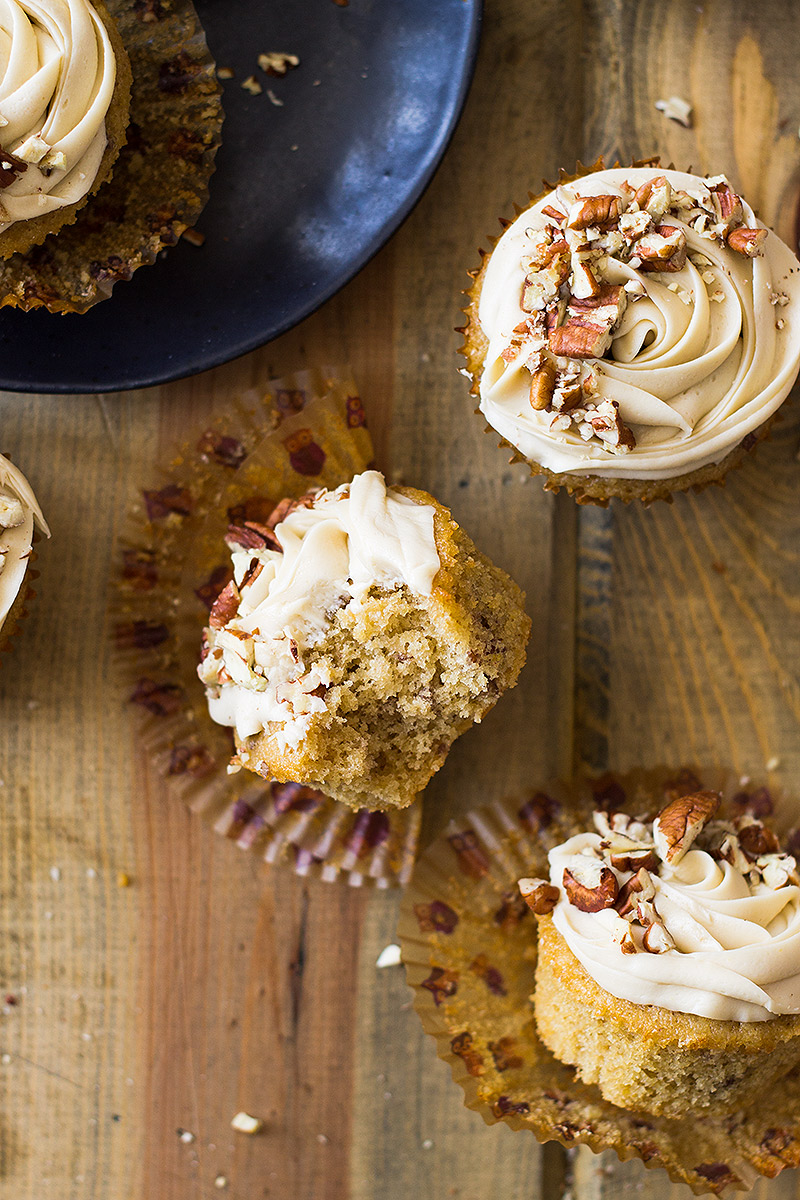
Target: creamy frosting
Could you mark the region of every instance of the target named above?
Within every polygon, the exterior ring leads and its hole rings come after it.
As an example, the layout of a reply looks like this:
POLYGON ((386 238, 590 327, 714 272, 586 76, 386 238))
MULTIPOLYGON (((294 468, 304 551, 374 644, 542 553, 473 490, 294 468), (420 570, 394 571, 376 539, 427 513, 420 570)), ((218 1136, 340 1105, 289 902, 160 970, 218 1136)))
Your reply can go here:
MULTIPOLYGON (((660 954, 643 951, 641 933, 612 907, 586 913, 568 901, 562 887, 565 868, 602 854, 600 834, 588 832, 576 835, 549 853, 550 881, 561 893, 552 915, 555 926, 590 976, 608 993, 635 1003, 722 1020, 763 1021, 778 1015, 800 1013, 800 887, 790 883, 773 889, 761 879, 753 885, 744 872, 701 849, 691 848, 673 867, 662 862, 658 873, 650 874, 655 893, 652 903, 674 946, 660 954), (632 933, 638 952, 625 954, 620 943, 627 930, 632 933)), ((614 872, 621 883, 630 878, 631 872, 614 872)))
MULTIPOLYGON (((587 441, 576 428, 553 428, 553 412, 534 410, 529 399, 531 377, 522 355, 508 353, 515 329, 532 314, 521 306, 532 242, 529 232, 543 230, 551 219, 542 210, 549 205, 566 212, 577 197, 608 194, 628 198, 622 184, 634 187, 664 175, 674 190, 687 193, 702 207, 714 209, 705 179, 656 167, 602 170, 552 192, 518 217, 502 235, 489 260, 480 296, 479 319, 488 343, 480 386, 480 408, 490 425, 527 457, 554 472, 645 479, 669 478, 719 461, 774 413, 791 389, 800 364, 800 271, 793 253, 773 232, 768 233, 759 257, 746 257, 670 210, 663 220, 684 233, 689 254, 682 269, 665 273, 639 269, 635 256, 629 263, 612 256, 603 261, 603 280, 624 287, 627 304, 611 336, 610 350, 588 364, 596 382, 597 399, 615 401, 622 420, 636 436, 634 448, 613 453, 584 425, 587 441)), ((742 204, 745 228, 763 229, 747 204, 742 204)))
POLYGON ((113 94, 116 75, 115 56, 103 22, 87 0, 0 0, 0 225, 0 233, 15 222, 30 219, 77 202, 91 189, 106 147, 105 117, 113 94), (2 150, 15 157, 3 159, 2 150), (8 185, 9 165, 13 178, 8 185))
POLYGON ((18 469, 4 457, 0 456, 0 629, 4 623, 13 603, 22 587, 32 547, 34 523, 49 537, 48 528, 29 483, 18 469))
POLYGON ((388 488, 377 471, 367 471, 333 492, 320 492, 310 504, 296 508, 273 529, 280 548, 232 549, 234 579, 240 598, 234 616, 215 629, 214 612, 206 635, 208 652, 198 671, 206 686, 210 714, 217 723, 234 727, 240 740, 259 733, 272 723, 282 724, 278 736, 284 746, 298 744, 314 713, 325 711, 324 689, 332 680, 323 667, 307 666, 304 655, 324 637, 335 611, 347 605, 359 609, 372 586, 393 589, 404 585, 417 595, 430 596, 440 563, 434 536, 434 510, 388 488))

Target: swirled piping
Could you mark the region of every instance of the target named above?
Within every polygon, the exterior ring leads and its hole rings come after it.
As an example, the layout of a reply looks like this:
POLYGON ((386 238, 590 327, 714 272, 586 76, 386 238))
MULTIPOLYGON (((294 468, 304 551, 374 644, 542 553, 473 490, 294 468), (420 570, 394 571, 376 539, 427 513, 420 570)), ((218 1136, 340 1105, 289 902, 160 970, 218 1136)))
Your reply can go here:
POLYGON ((35 523, 49 537, 49 531, 38 503, 28 482, 19 470, 5 458, 0 455, 0 627, 1 629, 23 584, 32 548, 33 531, 35 523))
POLYGON ((16 222, 34 218, 79 201, 93 186, 106 146, 105 118, 113 94, 116 75, 115 57, 104 23, 87 0, 0 0, 0 233, 16 222))
POLYGON ((690 849, 673 868, 664 864, 650 876, 655 892, 653 905, 674 946, 662 953, 624 952, 621 939, 631 927, 613 906, 587 913, 569 902, 561 887, 565 870, 588 856, 602 856, 602 836, 589 832, 576 835, 550 852, 550 880, 562 893, 552 915, 557 929, 590 976, 611 995, 636 1003, 723 1020, 764 1021, 778 1015, 800 1013, 800 887, 790 883, 775 889, 762 880, 753 884, 742 870, 700 849, 690 849))
MULTIPOLYGON (((480 408, 490 425, 527 457, 554 472, 645 479, 669 478, 718 462, 774 413, 791 389, 800 364, 800 269, 794 255, 774 233, 768 232, 756 258, 735 251, 711 226, 716 217, 712 192, 715 183, 689 174, 653 168, 607 169, 556 189, 520 215, 500 238, 489 260, 480 296, 479 319, 488 343, 480 386, 480 408), (553 219, 543 209, 568 214, 582 196, 620 197, 632 229, 639 209, 630 201, 632 191, 662 176, 682 203, 661 217, 688 252, 681 268, 655 272, 638 258, 635 244, 619 252, 619 234, 608 226, 587 230, 597 251, 605 244, 609 253, 592 252, 592 242, 584 239, 584 251, 567 250, 573 272, 580 258, 589 260, 604 289, 622 300, 609 318, 611 345, 598 350, 601 357, 570 360, 568 346, 554 364, 567 372, 556 381, 556 406, 532 407, 530 341, 518 331, 540 317, 522 299, 537 238, 553 219), (575 408, 582 420, 574 421, 558 408, 559 397, 575 382, 591 389, 592 408, 575 408), (595 414, 603 406, 632 437, 595 432, 606 427, 595 414)), ((746 202, 741 205, 741 230, 760 241, 765 235, 747 232, 763 229, 746 202)), ((575 289, 575 274, 560 287, 562 320, 565 289, 575 289)))

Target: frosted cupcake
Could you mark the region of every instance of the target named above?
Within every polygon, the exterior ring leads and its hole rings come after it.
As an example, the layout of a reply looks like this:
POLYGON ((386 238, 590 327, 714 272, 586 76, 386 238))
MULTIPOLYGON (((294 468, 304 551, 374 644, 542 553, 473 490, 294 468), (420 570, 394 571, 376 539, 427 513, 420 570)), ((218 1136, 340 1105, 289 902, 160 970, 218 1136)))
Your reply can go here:
POLYGON ((200 672, 213 720, 234 728, 238 753, 234 762, 268 778, 305 783, 355 808, 379 809, 408 806, 443 763, 454 739, 486 714, 506 688, 514 685, 523 664, 530 626, 519 587, 479 551, 442 506, 427 493, 404 487, 387 487, 379 472, 367 471, 332 492, 322 491, 279 505, 266 525, 250 521, 228 530, 235 577, 214 603, 205 637, 200 672))
POLYGON ((29 483, 18 469, 4 457, 0 456, 0 649, 6 646, 23 611, 26 594, 26 580, 33 551, 34 530, 38 529, 49 537, 49 530, 29 483))
POLYGON ((539 954, 536 974, 535 1009, 538 1034, 558 1059, 575 1067, 584 1083, 597 1083, 604 1098, 621 1107, 674 1117, 733 1111, 753 1101, 800 1062, 800 885, 795 858, 781 851, 777 836, 750 812, 725 821, 717 818, 720 799, 717 792, 702 790, 673 798, 653 820, 599 810, 594 813, 594 830, 575 835, 549 852, 550 880, 521 880, 520 891, 539 918, 539 954))
POLYGON ((76 218, 79 210, 109 177, 124 141, 129 112, 131 72, 127 54, 114 22, 101 0, 38 0, 34 3, 8 0, 0 11, 0 32, 5 50, 0 90, 0 258, 25 251, 76 218))
POLYGON ((112 287, 177 240, 202 209, 218 143, 221 114, 215 69, 191 0, 173 0, 169 5, 105 0, 5 0, 0 7, 0 265, 0 304, 28 309, 42 306, 53 312, 82 312, 111 293, 112 287))
POLYGON ((510 224, 484 261, 471 289, 464 352, 483 417, 553 490, 564 486, 580 501, 605 503, 611 496, 649 501, 717 481, 755 445, 792 387, 800 365, 800 274, 795 256, 777 236, 765 228, 723 175, 707 178, 649 165, 601 170, 562 184, 538 199, 510 224))

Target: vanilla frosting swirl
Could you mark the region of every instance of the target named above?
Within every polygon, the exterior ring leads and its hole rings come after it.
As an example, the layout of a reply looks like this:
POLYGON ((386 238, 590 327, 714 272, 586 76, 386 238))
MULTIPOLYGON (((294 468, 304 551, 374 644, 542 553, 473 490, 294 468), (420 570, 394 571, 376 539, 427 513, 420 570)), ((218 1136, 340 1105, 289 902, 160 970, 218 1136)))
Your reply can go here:
MULTIPOLYGON (((621 418, 634 433, 636 444, 628 453, 611 455, 596 439, 586 441, 574 430, 552 430, 552 412, 535 411, 529 401, 530 376, 520 355, 508 363, 503 356, 515 328, 530 315, 521 305, 526 272, 524 260, 530 244, 526 231, 544 229, 550 219, 542 210, 549 205, 563 210, 574 198, 608 194, 627 198, 622 183, 636 187, 661 175, 672 185, 710 208, 708 187, 702 177, 653 167, 602 170, 551 192, 519 216, 503 234, 489 259, 480 297, 479 320, 488 343, 480 386, 480 408, 490 425, 527 457, 554 472, 638 479, 667 479, 720 461, 775 412, 792 387, 800 362, 800 273, 796 257, 774 233, 768 233, 761 256, 750 259, 695 228, 671 210, 664 219, 684 232, 689 255, 681 271, 662 273, 638 269, 636 259, 607 258, 603 275, 608 284, 625 286, 629 301, 614 333, 608 355, 591 363, 598 384, 598 398, 617 401, 621 418)), ((744 227, 762 228, 749 207, 743 201, 744 227)))
MULTIPOLYGON (((661 865, 659 873, 651 876, 655 891, 654 908, 675 945, 663 953, 624 953, 617 938, 630 924, 611 907, 589 914, 569 903, 563 892, 553 911, 553 923, 589 975, 608 993, 635 1003, 722 1020, 765 1021, 781 1014, 800 1014, 800 888, 791 884, 774 889, 761 882, 754 885, 727 861, 717 861, 706 851, 691 848, 675 866, 661 865)), ((589 832, 574 836, 549 853, 551 884, 561 889, 563 874, 581 854, 601 854, 601 835, 589 832)))
POLYGON ((0 627, 1 629, 15 600, 21 589, 28 566, 35 523, 49 537, 48 528, 30 485, 22 473, 7 459, 0 455, 0 627))
POLYGON ((237 614, 221 628, 206 630, 208 652, 198 671, 206 686, 210 714, 217 723, 234 727, 240 740, 259 733, 272 723, 282 723, 278 738, 285 745, 297 745, 314 714, 325 710, 324 689, 332 681, 324 667, 308 666, 303 656, 324 637, 334 612, 348 604, 357 610, 373 586, 392 589, 405 585, 417 595, 430 596, 440 563, 434 535, 434 509, 387 488, 381 473, 369 470, 333 492, 321 492, 310 506, 298 507, 274 528, 281 549, 232 550, 235 583, 242 586, 237 614))
MULTIPOLYGON (((105 117, 113 94, 116 75, 115 56, 104 24, 88 0, 0 0, 0 146, 25 164, 24 170, 13 165, 14 180, 0 190, 0 233, 17 221, 30 219, 77 202, 92 188, 106 147, 105 117)), ((6 169, 0 150, 0 168, 6 169)))

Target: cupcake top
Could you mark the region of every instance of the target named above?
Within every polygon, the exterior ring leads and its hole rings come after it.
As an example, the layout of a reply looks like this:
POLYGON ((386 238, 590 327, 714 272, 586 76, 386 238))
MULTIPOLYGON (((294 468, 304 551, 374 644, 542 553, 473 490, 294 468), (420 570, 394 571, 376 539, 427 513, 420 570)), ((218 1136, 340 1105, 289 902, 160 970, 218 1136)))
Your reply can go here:
POLYGON ((22 586, 32 548, 34 523, 48 535, 48 528, 29 483, 18 469, 4 457, 0 456, 0 625, 1 629, 22 586))
POLYGON ((90 191, 98 172, 106 146, 105 118, 113 95, 116 76, 115 56, 104 24, 88 0, 4 0, 0 6, 0 234, 18 221, 25 221, 78 202, 90 191))
POLYGON ((637 479, 667 479, 718 462, 772 415, 789 392, 800 365, 800 267, 788 247, 760 223, 722 175, 710 178, 654 167, 604 169, 557 188, 521 214, 502 235, 488 260, 480 293, 479 320, 488 343, 480 385, 480 408, 490 424, 525 456, 553 472, 637 479))
POLYGON ((226 539, 232 554, 234 577, 214 603, 205 634, 199 677, 206 684, 210 715, 220 724, 233 726, 241 739, 260 733, 272 722, 283 723, 280 737, 284 746, 295 746, 301 740, 313 713, 325 710, 324 692, 331 679, 322 666, 307 666, 303 655, 324 637, 334 612, 350 604, 356 609, 373 586, 392 589, 405 585, 415 594, 430 596, 440 563, 434 535, 434 508, 414 501, 386 485, 381 473, 367 470, 333 492, 319 491, 295 501, 282 501, 266 526, 252 522, 230 527, 226 539))
POLYGON ((714 818, 720 803, 718 792, 700 791, 670 801, 653 820, 600 811, 594 813, 595 832, 579 833, 549 852, 550 882, 523 879, 519 886, 528 903, 539 913, 551 911, 556 928, 589 975, 610 994, 634 1003, 721 1020, 764 1021, 781 1014, 800 1014, 800 886, 795 859, 781 850, 775 833, 749 813, 731 821, 714 818))

